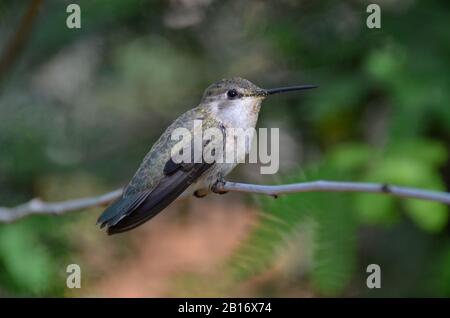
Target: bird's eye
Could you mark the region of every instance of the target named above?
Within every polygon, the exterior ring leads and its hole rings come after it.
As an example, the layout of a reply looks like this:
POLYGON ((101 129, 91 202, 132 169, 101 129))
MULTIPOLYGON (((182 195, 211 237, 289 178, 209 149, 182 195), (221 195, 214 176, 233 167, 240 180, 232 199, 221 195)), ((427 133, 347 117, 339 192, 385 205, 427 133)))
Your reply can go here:
POLYGON ((229 99, 233 99, 237 97, 239 95, 236 89, 232 89, 227 91, 227 95, 229 99))

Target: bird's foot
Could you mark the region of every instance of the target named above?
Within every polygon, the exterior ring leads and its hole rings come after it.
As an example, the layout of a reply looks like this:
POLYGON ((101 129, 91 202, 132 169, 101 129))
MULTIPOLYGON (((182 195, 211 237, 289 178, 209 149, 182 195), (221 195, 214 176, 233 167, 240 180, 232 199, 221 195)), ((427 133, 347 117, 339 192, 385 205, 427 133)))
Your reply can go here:
POLYGON ((193 194, 194 196, 198 198, 202 198, 208 195, 209 191, 208 189, 198 189, 200 190, 196 190, 193 194))
POLYGON ((212 185, 211 190, 211 191, 217 194, 223 194, 228 193, 228 191, 220 190, 220 188, 227 182, 222 178, 220 178, 212 185))

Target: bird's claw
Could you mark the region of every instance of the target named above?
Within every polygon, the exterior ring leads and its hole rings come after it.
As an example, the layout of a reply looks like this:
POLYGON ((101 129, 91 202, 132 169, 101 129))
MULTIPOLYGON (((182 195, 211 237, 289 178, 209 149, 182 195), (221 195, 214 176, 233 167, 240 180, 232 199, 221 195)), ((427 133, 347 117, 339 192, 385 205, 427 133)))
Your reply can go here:
POLYGON ((196 190, 193 194, 196 198, 202 198, 208 195, 209 191, 208 189, 198 189, 200 190, 196 190))
POLYGON ((226 181, 222 178, 220 178, 212 185, 211 190, 211 191, 217 194, 223 194, 228 193, 228 191, 220 190, 221 187, 225 185, 226 181))

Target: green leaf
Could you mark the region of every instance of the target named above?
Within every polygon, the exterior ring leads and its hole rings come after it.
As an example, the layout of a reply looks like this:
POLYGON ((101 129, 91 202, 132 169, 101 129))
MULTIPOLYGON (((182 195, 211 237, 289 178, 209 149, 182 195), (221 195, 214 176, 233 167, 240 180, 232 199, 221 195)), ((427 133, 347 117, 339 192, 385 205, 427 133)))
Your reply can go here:
POLYGON ((52 261, 50 256, 46 249, 35 239, 27 227, 22 223, 11 225, 4 227, 0 233, 0 258, 5 267, 6 272, 11 276, 17 286, 22 290, 32 294, 40 294, 49 288, 51 274, 53 271, 52 261))
POLYGON ((398 219, 398 215, 395 210, 395 202, 394 198, 388 196, 384 196, 375 194, 359 194, 355 196, 355 207, 357 215, 360 221, 365 223, 372 224, 383 224, 385 225, 394 223, 398 219))
POLYGON ((391 82, 395 79, 397 79, 404 66, 406 57, 404 51, 400 47, 390 46, 372 52, 367 59, 366 66, 369 73, 376 78, 387 82, 391 82))
POLYGON ((428 188, 438 190, 443 189, 441 178, 436 170, 432 165, 412 156, 402 156, 398 155, 392 156, 388 156, 376 163, 367 174, 365 178, 368 181, 401 185, 412 187, 428 188))
POLYGON ((428 232, 434 233, 439 232, 445 227, 448 221, 448 214, 447 207, 440 203, 420 200, 406 200, 405 203, 407 213, 411 218, 419 227, 428 232))
POLYGON ((355 143, 347 143, 349 144, 344 144, 331 151, 328 156, 328 160, 339 169, 341 169, 344 171, 349 171, 354 170, 360 168, 366 164, 370 159, 373 151, 368 145, 355 143))
POLYGON ((390 153, 398 156, 402 156, 405 158, 412 157, 415 161, 424 163, 431 167, 437 167, 444 163, 448 157, 448 151, 446 146, 439 142, 433 140, 423 139, 415 139, 411 142, 410 140, 398 142, 390 146, 390 153), (416 150, 420 149, 420 151, 416 150))

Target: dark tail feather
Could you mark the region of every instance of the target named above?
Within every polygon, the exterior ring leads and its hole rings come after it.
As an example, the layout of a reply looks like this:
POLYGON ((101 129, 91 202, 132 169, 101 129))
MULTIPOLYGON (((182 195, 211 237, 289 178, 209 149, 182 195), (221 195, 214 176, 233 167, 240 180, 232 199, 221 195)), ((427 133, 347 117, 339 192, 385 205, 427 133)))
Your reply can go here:
POLYGON ((136 194, 125 197, 122 197, 117 200, 104 211, 97 221, 97 225, 98 223, 102 229, 105 225, 111 226, 116 224, 124 217, 128 214, 135 210, 146 198, 149 194, 149 192, 142 192, 136 194))

